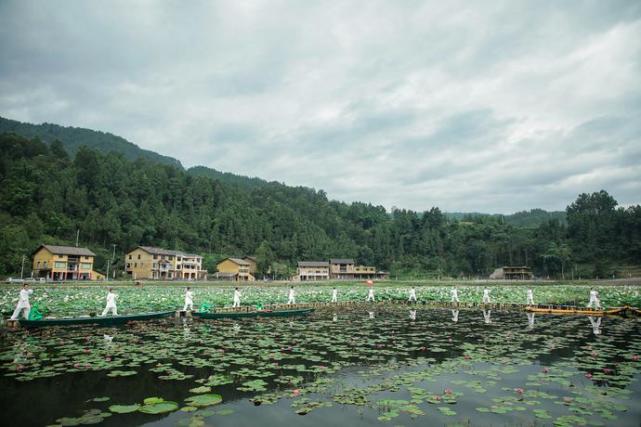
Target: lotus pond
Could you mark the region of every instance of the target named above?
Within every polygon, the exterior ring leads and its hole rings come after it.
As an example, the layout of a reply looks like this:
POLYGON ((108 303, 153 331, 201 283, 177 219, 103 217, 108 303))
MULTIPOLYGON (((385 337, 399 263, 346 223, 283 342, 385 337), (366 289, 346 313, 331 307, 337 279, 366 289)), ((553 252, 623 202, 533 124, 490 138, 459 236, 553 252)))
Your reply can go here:
MULTIPOLYGON (((38 304, 41 311, 54 316, 73 315, 85 315, 91 312, 101 312, 105 305, 106 287, 94 285, 35 285, 30 302, 38 304)), ((155 284, 142 287, 120 286, 115 288, 118 295, 118 311, 123 314, 153 311, 173 310, 183 306, 185 287, 172 284, 164 285, 155 284)), ((590 285, 532 284, 535 302, 541 304, 587 305, 590 285)), ((265 304, 286 303, 289 285, 273 286, 252 285, 239 285, 243 295, 242 304, 265 304)), ((606 307, 629 305, 641 307, 641 286, 613 286, 604 285, 595 287, 599 292, 602 304, 606 307)), ((231 306, 234 286, 202 286, 196 285, 193 289, 195 306, 205 302, 216 306, 231 306)), ((526 285, 503 285, 490 284, 492 303, 526 303, 526 285)), ((330 302, 332 284, 303 284, 295 286, 298 302, 330 302)), ((396 285, 392 281, 374 285, 377 301, 407 301, 410 284, 396 285)), ((415 288, 419 301, 450 301, 451 286, 420 285, 415 288)), ((365 301, 368 288, 362 284, 338 284, 338 301, 365 301)), ((13 285, 0 288, 0 310, 4 313, 11 313, 15 307, 20 287, 13 285)), ((481 302, 484 285, 462 284, 458 287, 460 302, 481 302)))
POLYGON ((638 426, 641 420, 641 323, 640 319, 571 317, 496 311, 434 309, 364 304, 316 311, 313 315, 295 319, 250 319, 243 321, 192 321, 184 319, 137 323, 117 328, 78 327, 12 331, 1 338, 0 371, 0 406, 3 423, 20 421, 21 425, 70 425, 101 424, 107 426, 155 425, 160 426, 240 426, 401 425, 560 426, 593 425, 638 426))

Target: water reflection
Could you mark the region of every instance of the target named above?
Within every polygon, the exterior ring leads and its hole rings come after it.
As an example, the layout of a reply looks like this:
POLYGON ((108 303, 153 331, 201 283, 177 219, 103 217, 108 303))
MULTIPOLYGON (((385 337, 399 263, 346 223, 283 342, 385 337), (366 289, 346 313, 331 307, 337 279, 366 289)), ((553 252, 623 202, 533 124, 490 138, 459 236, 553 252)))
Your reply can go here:
POLYGON ((459 310, 457 309, 453 309, 451 310, 452 316, 452 322, 457 323, 458 321, 459 314, 459 310))
POLYGON ((332 320, 333 322, 337 322, 338 319, 337 314, 338 313, 333 313, 332 320))
POLYGON ((410 320, 415 321, 416 319, 416 315, 417 311, 415 310, 410 310, 409 315, 410 320))
POLYGON ((590 322, 593 332, 594 335, 599 335, 602 333, 601 328, 601 323, 602 319, 601 317, 597 317, 596 319, 591 316, 588 317, 588 318, 590 322))
POLYGON ((528 329, 530 329, 530 330, 534 328, 535 318, 535 313, 533 312, 527 312, 526 315, 527 315, 528 323, 528 329))
POLYGON ((490 324, 491 322, 491 310, 485 310, 484 308, 483 313, 484 323, 486 324, 490 324))
POLYGON ((370 311, 368 312, 369 316, 368 318, 370 319, 374 319, 375 317, 375 313, 372 311, 370 311))

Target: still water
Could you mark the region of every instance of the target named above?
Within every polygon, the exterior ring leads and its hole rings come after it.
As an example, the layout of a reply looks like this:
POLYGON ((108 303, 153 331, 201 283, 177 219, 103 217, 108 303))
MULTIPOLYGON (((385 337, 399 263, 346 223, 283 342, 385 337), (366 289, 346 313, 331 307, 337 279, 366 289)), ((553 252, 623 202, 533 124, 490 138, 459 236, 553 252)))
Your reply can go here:
POLYGON ((119 328, 53 328, 9 333, 1 338, 0 416, 3 425, 19 420, 22 426, 99 424, 107 426, 155 425, 160 426, 263 426, 392 425, 507 425, 599 425, 638 426, 641 422, 641 360, 641 323, 638 319, 573 317, 490 311, 355 307, 341 311, 319 311, 306 318, 233 321, 163 321, 130 325, 119 328), (145 399, 156 397, 145 406, 153 412, 165 408, 170 412, 155 414, 141 413, 145 399), (119 413, 118 405, 125 405, 129 413, 119 413), (154 407, 162 399, 174 403, 154 407))

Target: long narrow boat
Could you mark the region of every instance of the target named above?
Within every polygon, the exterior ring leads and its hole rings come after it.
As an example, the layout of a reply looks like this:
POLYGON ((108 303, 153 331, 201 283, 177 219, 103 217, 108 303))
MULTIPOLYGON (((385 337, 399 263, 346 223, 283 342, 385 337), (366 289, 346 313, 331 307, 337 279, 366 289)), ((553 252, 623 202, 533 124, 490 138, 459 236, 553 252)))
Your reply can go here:
POLYGON ((175 313, 173 311, 156 312, 144 313, 130 315, 81 317, 44 318, 39 320, 20 320, 20 326, 26 327, 66 326, 81 325, 91 325, 110 326, 121 325, 131 321, 141 321, 157 319, 168 317, 175 313))
POLYGON ((558 314, 584 315, 593 316, 620 315, 627 311, 627 307, 619 307, 606 310, 601 310, 576 307, 561 307, 557 306, 545 307, 526 307, 525 311, 535 313, 558 314))
POLYGON ((203 319, 233 319, 244 318, 267 317, 291 317, 305 315, 312 313, 316 309, 310 308, 303 309, 281 310, 241 311, 217 312, 194 312, 191 314, 195 317, 203 319))

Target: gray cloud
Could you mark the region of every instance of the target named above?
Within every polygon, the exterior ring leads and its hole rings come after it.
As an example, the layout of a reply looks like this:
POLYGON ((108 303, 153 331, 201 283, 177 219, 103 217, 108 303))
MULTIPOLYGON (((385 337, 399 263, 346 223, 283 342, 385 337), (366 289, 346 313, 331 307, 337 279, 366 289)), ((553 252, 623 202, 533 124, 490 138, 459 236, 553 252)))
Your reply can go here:
POLYGON ((115 132, 145 148, 176 157, 187 166, 202 164, 222 170, 326 190, 331 198, 411 208, 505 212, 531 208, 562 209, 580 193, 606 188, 623 204, 641 203, 641 18, 639 1, 521 2, 506 1, 461 2, 303 2, 281 1, 229 2, 154 2, 0 1, 0 115, 29 122, 51 122, 115 132))

